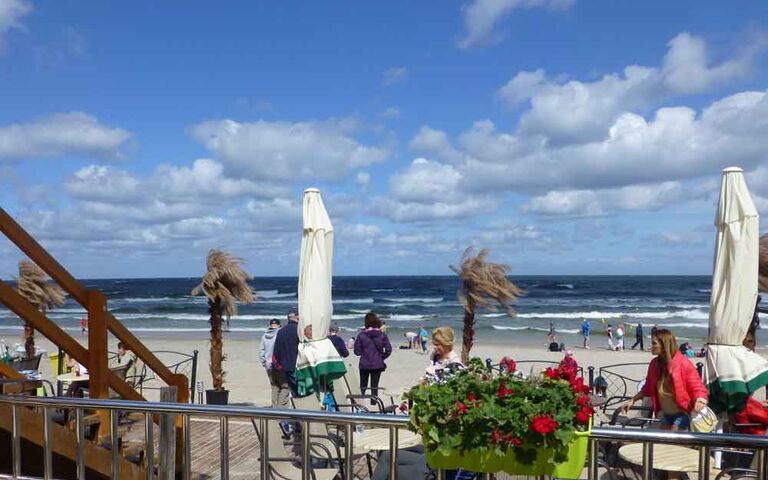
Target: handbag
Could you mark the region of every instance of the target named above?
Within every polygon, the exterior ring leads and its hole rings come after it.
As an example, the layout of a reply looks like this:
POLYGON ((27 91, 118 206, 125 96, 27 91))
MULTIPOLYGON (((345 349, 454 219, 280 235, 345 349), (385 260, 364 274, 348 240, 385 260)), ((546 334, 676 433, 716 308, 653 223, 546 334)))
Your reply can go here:
POLYGON ((715 428, 718 420, 713 410, 706 406, 698 412, 690 412, 691 422, 691 429, 693 432, 704 433, 711 433, 715 428))

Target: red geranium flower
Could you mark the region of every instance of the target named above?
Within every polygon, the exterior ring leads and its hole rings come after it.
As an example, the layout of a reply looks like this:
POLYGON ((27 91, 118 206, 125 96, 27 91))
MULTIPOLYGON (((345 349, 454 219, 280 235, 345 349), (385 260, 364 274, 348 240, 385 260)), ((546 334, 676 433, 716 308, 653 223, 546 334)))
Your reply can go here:
POLYGON ((408 411, 408 406, 406 402, 402 402, 399 406, 399 410, 402 412, 404 412, 408 411))
POLYGON ((502 439, 502 436, 499 430, 497 429, 492 432, 492 439, 494 443, 500 443, 502 439))
POLYGON ((590 406, 591 404, 591 399, 587 394, 577 397, 577 404, 580 406, 590 406))
POLYGON ((456 401, 455 404, 458 411, 460 415, 461 415, 465 414, 468 408, 466 404, 462 403, 463 402, 456 401))
POLYGON ((548 434, 556 429, 558 425, 556 421, 549 415, 538 415, 533 417, 529 427, 531 431, 544 435, 548 434))
POLYGON ((510 373, 514 373, 516 370, 516 362, 508 357, 506 356, 501 359, 500 364, 500 368, 509 372, 510 373))
POLYGON ((558 372, 554 369, 550 367, 549 367, 544 370, 544 375, 551 379, 559 379, 559 372, 558 372))
POLYGON ((507 443, 513 446, 518 446, 522 444, 522 440, 518 438, 511 435, 508 435, 506 439, 507 443))
POLYGON ((473 402, 475 402, 477 399, 473 393, 469 393, 467 397, 467 401, 468 403, 473 402))
POLYGON ((501 382, 497 393, 499 399, 502 399, 508 396, 513 394, 513 390, 509 389, 506 384, 505 382, 501 382))
POLYGON ((592 416, 593 410, 586 405, 581 408, 581 410, 576 413, 575 418, 577 422, 587 424, 592 416))

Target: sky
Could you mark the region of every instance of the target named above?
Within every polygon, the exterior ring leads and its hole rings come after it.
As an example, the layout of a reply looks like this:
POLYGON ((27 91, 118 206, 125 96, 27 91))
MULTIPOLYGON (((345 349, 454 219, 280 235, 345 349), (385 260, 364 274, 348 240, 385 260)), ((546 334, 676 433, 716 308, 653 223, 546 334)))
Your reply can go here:
MULTIPOLYGON (((335 275, 445 275, 468 247, 490 249, 490 260, 510 264, 512 275, 564 274, 596 275, 711 274, 715 234, 714 219, 722 168, 741 166, 759 213, 768 215, 768 3, 744 0, 720 1, 504 0, 351 2, 271 2, 0 0, 0 204, 77 278, 200 276, 209 249, 221 248, 243 258, 254 276, 297 275, 301 232, 301 201, 304 188, 319 187, 335 229, 335 275)), ((23 254, 4 237, 0 241, 0 278, 12 278, 23 254)))

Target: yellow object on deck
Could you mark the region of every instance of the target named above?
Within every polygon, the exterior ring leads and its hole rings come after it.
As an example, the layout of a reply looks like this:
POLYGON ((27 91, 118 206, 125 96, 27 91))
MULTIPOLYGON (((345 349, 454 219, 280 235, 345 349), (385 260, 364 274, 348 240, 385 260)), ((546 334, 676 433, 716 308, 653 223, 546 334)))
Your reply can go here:
MULTIPOLYGON (((52 368, 54 375, 59 375, 58 368, 58 363, 59 357, 58 353, 53 353, 48 356, 51 362, 52 368)), ((72 369, 65 364, 62 358, 62 373, 69 373, 72 369)))

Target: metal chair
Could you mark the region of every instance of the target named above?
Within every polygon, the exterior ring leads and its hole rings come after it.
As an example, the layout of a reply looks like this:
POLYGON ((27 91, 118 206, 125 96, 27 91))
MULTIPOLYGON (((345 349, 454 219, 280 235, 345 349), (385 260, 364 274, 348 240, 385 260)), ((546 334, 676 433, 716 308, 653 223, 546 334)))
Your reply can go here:
POLYGON ((39 371, 39 366, 42 358, 42 354, 38 354, 33 357, 27 357, 15 359, 12 364, 12 368, 17 371, 39 371))

